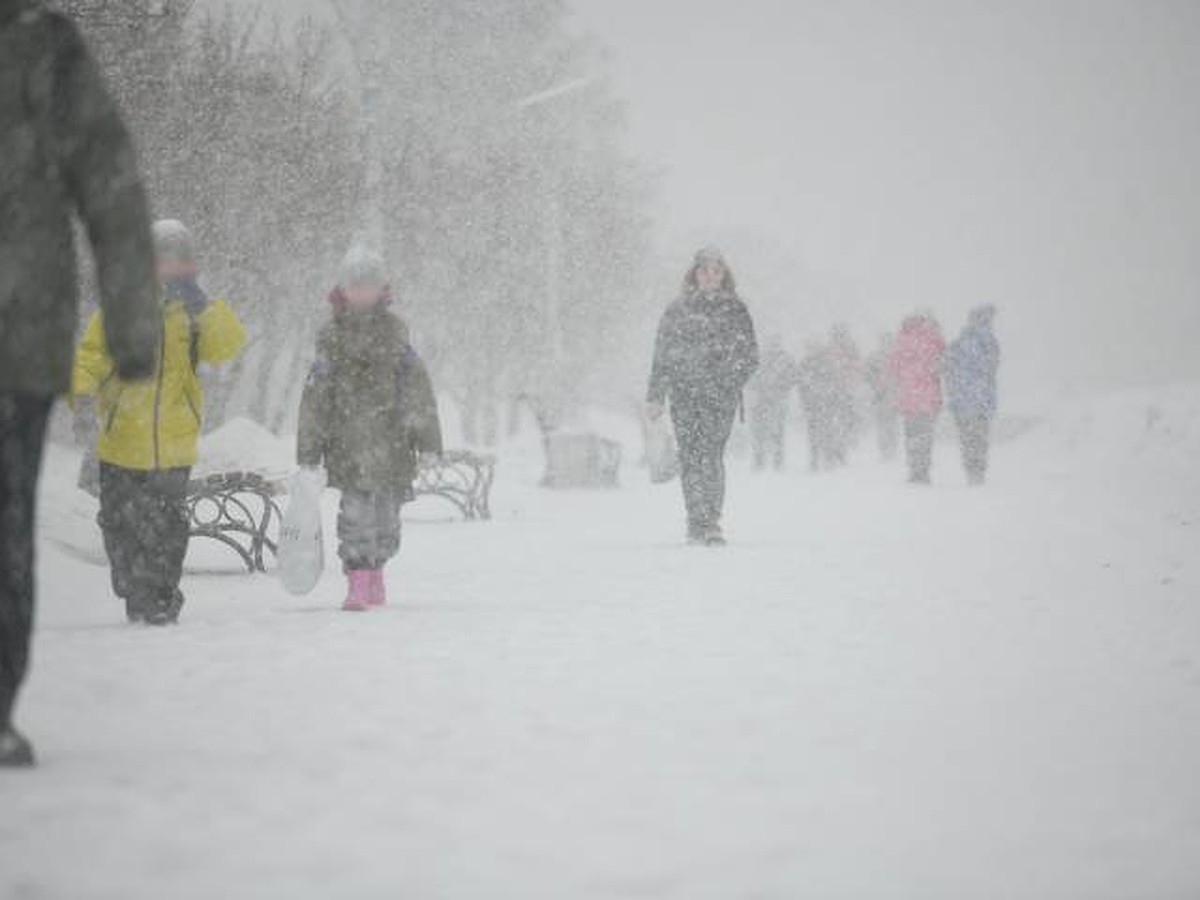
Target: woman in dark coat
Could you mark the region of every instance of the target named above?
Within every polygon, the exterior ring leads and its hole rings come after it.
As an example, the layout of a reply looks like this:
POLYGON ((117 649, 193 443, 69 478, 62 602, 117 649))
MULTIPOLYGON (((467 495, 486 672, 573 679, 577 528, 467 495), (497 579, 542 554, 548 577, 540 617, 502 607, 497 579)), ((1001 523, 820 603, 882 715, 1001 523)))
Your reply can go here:
POLYGON ((721 526, 725 489, 725 450, 746 384, 759 365, 759 356, 753 323, 747 307, 738 296, 732 273, 718 249, 701 249, 684 279, 683 294, 668 307, 660 323, 647 399, 647 415, 652 421, 661 417, 668 402, 680 452, 681 478, 688 521, 688 543, 718 546, 725 544, 721 526))

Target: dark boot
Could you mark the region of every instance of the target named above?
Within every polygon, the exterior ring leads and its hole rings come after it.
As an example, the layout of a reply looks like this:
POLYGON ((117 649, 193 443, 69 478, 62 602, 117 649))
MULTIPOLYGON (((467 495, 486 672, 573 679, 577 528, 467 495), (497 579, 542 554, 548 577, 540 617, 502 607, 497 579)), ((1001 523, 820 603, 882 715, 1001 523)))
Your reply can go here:
POLYGON ((0 729, 0 768, 28 768, 35 765, 35 758, 31 743, 10 725, 0 729))
POLYGON ((141 624, 146 621, 147 613, 145 605, 139 601, 132 598, 124 598, 128 623, 133 624, 141 624))
POLYGON ((148 624, 154 626, 163 626, 177 624, 184 602, 184 596, 180 590, 176 589, 172 592, 164 596, 161 600, 146 607, 143 620, 148 624))

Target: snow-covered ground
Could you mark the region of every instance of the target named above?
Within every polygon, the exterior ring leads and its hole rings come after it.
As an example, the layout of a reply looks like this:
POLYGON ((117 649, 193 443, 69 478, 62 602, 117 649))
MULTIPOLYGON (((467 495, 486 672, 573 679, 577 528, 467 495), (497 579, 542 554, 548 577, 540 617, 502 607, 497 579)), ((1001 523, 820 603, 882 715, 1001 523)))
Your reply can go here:
POLYGON ((332 570, 312 597, 291 599, 269 577, 189 576, 184 624, 164 631, 124 626, 102 569, 60 550, 73 458, 57 450, 44 480, 40 632, 20 722, 39 743, 41 769, 0 776, 0 897, 9 898, 759 898, 1195 898, 1200 890, 1200 390, 1184 389, 1124 396, 1061 413, 1040 430, 998 451, 992 485, 966 489, 951 446, 940 447, 934 490, 908 489, 897 470, 865 461, 835 476, 756 476, 735 464, 727 520, 734 545, 718 552, 681 548, 678 487, 652 488, 629 466, 620 492, 554 494, 536 490, 537 462, 524 447, 504 454, 493 524, 413 522, 388 580, 398 603, 369 616, 338 613, 340 579, 332 570))

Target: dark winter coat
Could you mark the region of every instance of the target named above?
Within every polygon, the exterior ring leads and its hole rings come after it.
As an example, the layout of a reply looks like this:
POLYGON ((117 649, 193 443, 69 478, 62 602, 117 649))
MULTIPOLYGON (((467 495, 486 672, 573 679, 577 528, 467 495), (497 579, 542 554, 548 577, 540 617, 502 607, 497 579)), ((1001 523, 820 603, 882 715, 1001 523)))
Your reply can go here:
POLYGON ((161 320, 146 199, 140 184, 131 142, 94 63, 71 21, 31 0, 0 0, 0 391, 59 393, 69 389, 77 315, 77 280, 70 214, 77 210, 86 227, 96 258, 108 349, 120 374, 129 378, 148 377, 154 370, 161 320))
POLYGON ((1000 347, 990 325, 974 322, 950 345, 945 357, 945 378, 950 408, 956 416, 993 418, 997 407, 997 377, 1000 360, 1000 347))
POLYGON ((648 396, 650 402, 663 403, 668 397, 720 401, 738 397, 759 365, 759 353, 752 320, 746 305, 733 293, 723 292, 709 296, 696 292, 689 292, 669 306, 662 318, 658 332, 648 396))
POLYGON ((442 439, 434 391, 426 368, 411 346, 406 324, 384 308, 368 312, 338 312, 318 336, 317 355, 303 392, 298 437, 298 463, 303 466, 326 466, 331 487, 364 491, 409 488, 416 475, 418 453, 441 453, 442 439))

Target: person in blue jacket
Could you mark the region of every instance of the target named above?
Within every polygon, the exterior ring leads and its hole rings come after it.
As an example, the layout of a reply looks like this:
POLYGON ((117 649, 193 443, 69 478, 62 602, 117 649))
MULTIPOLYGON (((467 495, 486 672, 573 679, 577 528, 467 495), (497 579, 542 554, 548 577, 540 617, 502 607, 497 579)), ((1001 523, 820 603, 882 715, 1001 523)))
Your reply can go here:
POLYGON ((951 410, 959 431, 963 462, 970 483, 977 486, 983 483, 987 474, 992 425, 997 409, 997 377, 1001 356, 1000 347, 993 330, 996 308, 989 305, 973 310, 963 331, 948 349, 945 362, 945 380, 951 410))

